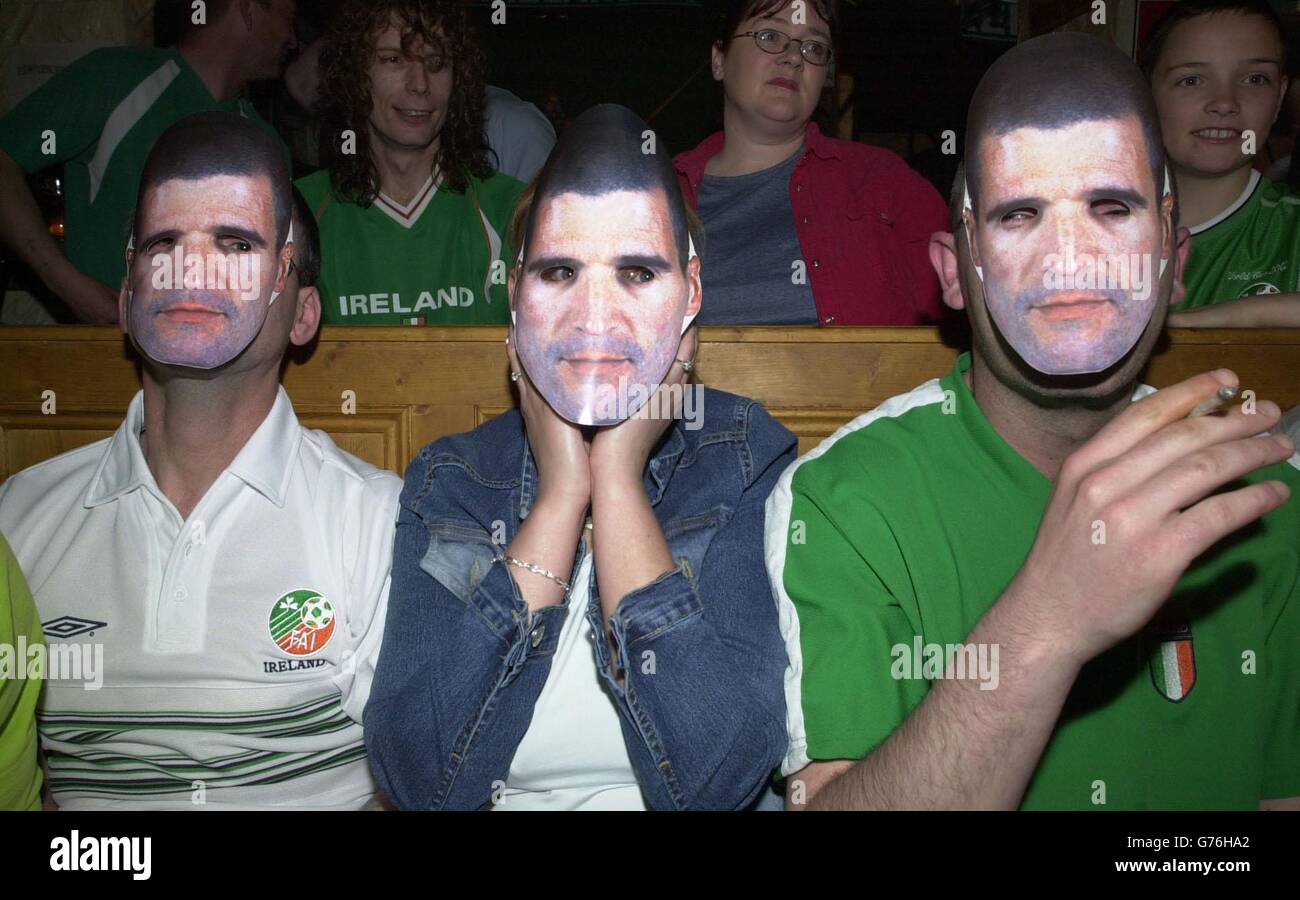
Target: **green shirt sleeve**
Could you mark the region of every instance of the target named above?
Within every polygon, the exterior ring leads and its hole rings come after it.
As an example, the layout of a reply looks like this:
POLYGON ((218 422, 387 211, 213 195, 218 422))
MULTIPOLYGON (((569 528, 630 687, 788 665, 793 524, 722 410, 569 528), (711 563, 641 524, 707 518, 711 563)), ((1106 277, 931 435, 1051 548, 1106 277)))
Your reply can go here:
POLYGON ((26 673, 27 653, 18 653, 20 640, 27 647, 43 642, 37 611, 22 572, 7 542, 0 535, 0 656, 8 655, 8 662, 0 658, 0 810, 37 810, 41 808, 40 789, 42 775, 37 756, 38 742, 35 713, 42 682, 38 678, 16 677, 26 673))
MULTIPOLYGON (((1283 799, 1300 796, 1300 535, 1296 534, 1298 516, 1293 513, 1288 517, 1274 515, 1265 527, 1291 532, 1283 535, 1277 545, 1284 551, 1269 562, 1261 561, 1261 570, 1272 581, 1265 593, 1266 634, 1259 669, 1266 681, 1267 713, 1265 720, 1271 724, 1265 738, 1262 799, 1283 799)), ((1287 505, 1294 509, 1300 490, 1300 475, 1286 463, 1280 469, 1293 494, 1287 505)))
MULTIPOLYGON (((863 758, 899 726, 925 695, 929 683, 919 678, 895 676, 895 647, 903 647, 911 655, 915 636, 921 634, 903 559, 896 540, 879 508, 864 497, 846 498, 846 485, 831 472, 814 475, 811 466, 807 480, 794 476, 783 586, 797 614, 802 669, 800 691, 807 756, 812 760, 863 758), (822 497, 834 497, 834 505, 822 502, 822 497)), ((792 758, 798 756, 799 735, 791 733, 792 758)))
POLYGON ((0 148, 30 174, 53 164, 77 157, 97 142, 108 117, 121 99, 117 79, 105 77, 104 69, 117 70, 105 60, 115 47, 90 52, 76 60, 53 76, 0 119, 0 148))

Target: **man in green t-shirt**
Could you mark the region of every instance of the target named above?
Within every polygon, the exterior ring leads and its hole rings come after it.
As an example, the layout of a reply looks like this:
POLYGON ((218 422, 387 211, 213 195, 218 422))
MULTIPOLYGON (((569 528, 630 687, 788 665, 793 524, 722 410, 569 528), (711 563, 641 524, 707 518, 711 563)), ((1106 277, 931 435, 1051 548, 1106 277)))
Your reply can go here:
POLYGON ((509 321, 506 281, 512 258, 505 231, 522 183, 490 168, 483 128, 483 63, 462 9, 446 0, 425 0, 416 4, 351 0, 335 17, 321 51, 320 122, 321 157, 327 168, 297 181, 298 187, 316 215, 321 233, 322 266, 320 288, 324 322, 336 324, 503 324, 509 321))
POLYGON ((1300 458, 1289 439, 1257 436, 1279 420, 1275 404, 1253 398, 1213 415, 1197 415, 1238 385, 1235 374, 1219 369, 1154 393, 1137 381, 1164 326, 1165 311, 1187 252, 1176 240, 1155 111, 1141 74, 1120 51, 1086 34, 1053 34, 1020 44, 989 67, 970 105, 965 171, 954 191, 954 233, 935 235, 930 252, 949 306, 968 309, 974 347, 950 372, 859 417, 787 470, 768 501, 767 558, 787 645, 788 808, 1239 808, 1298 804, 1300 781, 1300 509, 1288 491, 1300 488, 1300 458), (1125 276, 1103 284, 1087 280, 1102 271, 1125 276))
POLYGON ((41 808, 40 790, 42 775, 37 752, 38 745, 35 712, 41 688, 41 672, 31 670, 28 663, 32 656, 27 650, 42 643, 43 639, 36 607, 22 572, 4 536, 0 534, 0 810, 36 810, 41 808))
POLYGON ((49 311, 51 319, 70 315, 85 323, 116 322, 118 290, 126 270, 122 250, 144 162, 155 139, 173 123, 193 113, 216 110, 236 112, 271 130, 240 95, 253 80, 279 78, 288 52, 293 46, 294 0, 258 0, 246 6, 227 0, 208 0, 203 23, 192 23, 174 48, 111 47, 92 51, 55 75, 0 120, 0 237, 68 308, 49 311), (64 163, 65 249, 49 233, 24 177, 59 161, 64 163))
POLYGON ((1191 249, 1184 276, 1186 294, 1169 318, 1174 327, 1300 327, 1300 199, 1286 185, 1271 181, 1253 168, 1280 110, 1288 86, 1282 21, 1266 0, 1182 0, 1154 25, 1141 58, 1161 117, 1163 139, 1178 191, 1180 224, 1189 228, 1191 249))

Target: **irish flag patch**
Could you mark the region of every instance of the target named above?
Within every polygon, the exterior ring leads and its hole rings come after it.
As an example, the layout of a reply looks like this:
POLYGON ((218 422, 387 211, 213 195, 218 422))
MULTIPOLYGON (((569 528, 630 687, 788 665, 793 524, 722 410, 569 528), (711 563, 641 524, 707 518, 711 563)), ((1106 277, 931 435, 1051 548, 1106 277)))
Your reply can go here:
POLYGON ((1188 624, 1152 626, 1149 633, 1156 645, 1150 659, 1150 671, 1155 688, 1162 696, 1173 702, 1180 702, 1191 692, 1196 680, 1196 669, 1191 630, 1188 624))

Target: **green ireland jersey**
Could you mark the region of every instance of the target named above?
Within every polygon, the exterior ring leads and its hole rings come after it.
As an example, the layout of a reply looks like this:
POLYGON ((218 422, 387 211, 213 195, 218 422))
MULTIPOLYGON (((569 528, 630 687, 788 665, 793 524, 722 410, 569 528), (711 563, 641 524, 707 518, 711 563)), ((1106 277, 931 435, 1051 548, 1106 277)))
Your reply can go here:
POLYGON ((114 47, 92 51, 57 73, 0 120, 0 148, 29 173, 64 162, 65 252, 76 269, 115 288, 125 275, 124 251, 140 178, 149 151, 159 135, 176 121, 194 113, 223 110, 243 115, 275 134, 244 99, 218 102, 177 49, 114 47))
POLYGON ((44 642, 36 607, 20 567, 4 537, 0 534, 0 810, 37 810, 41 808, 40 789, 42 775, 37 754, 36 708, 41 689, 43 672, 31 665, 34 655, 30 651, 44 642))
POLYGON ((1186 298, 1175 310, 1183 310, 1225 302, 1247 296, 1300 292, 1300 199, 1287 186, 1252 172, 1245 191, 1235 202, 1216 217, 1191 229, 1191 246, 1184 274, 1186 298))
POLYGON ((343 201, 333 195, 328 171, 319 171, 296 182, 319 223, 321 250, 320 298, 326 324, 440 325, 508 324, 509 318, 506 276, 513 257, 506 239, 506 227, 523 184, 499 171, 482 180, 471 176, 468 191, 457 193, 431 178, 409 203, 400 204, 380 192, 368 207, 343 201))
MULTIPOLYGON (((997 600, 1027 558, 1053 485, 1003 439, 986 419, 962 378, 971 360, 965 353, 949 373, 858 417, 788 468, 767 502, 766 554, 790 661, 786 679, 789 750, 781 771, 790 775, 814 760, 863 758, 886 739, 917 706, 951 659, 954 672, 996 690, 998 677, 995 647, 962 646, 976 623, 997 600)), ((1077 679, 1022 801, 1023 808, 1078 809, 1257 808, 1259 801, 1300 794, 1300 460, 1299 454, 1248 479, 1282 479, 1294 493, 1289 502, 1194 561, 1151 626, 1088 663, 1077 679)))

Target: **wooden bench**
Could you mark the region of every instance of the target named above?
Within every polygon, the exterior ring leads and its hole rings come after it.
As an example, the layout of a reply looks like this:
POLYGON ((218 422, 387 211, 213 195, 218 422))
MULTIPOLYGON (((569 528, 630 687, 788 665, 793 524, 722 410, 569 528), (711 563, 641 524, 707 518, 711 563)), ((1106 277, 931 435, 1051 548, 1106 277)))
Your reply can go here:
MULTIPOLYGON (((507 330, 499 327, 422 328, 327 326, 314 344, 285 365, 284 383, 304 424, 328 431, 343 448, 375 464, 400 471, 422 446, 443 434, 468 430, 513 405, 503 342, 507 330)), ((929 328, 713 328, 702 328, 698 377, 710 386, 756 398, 799 436, 804 453, 850 418, 949 369, 958 351, 955 340, 929 328)), ((109 326, 0 327, 0 478, 76 446, 108 436, 120 423, 129 400, 139 387, 138 368, 120 331, 109 326)), ((1163 339, 1144 379, 1159 387, 1221 365, 1236 370, 1245 388, 1286 408, 1300 404, 1300 332, 1284 330, 1177 331, 1163 339)))

